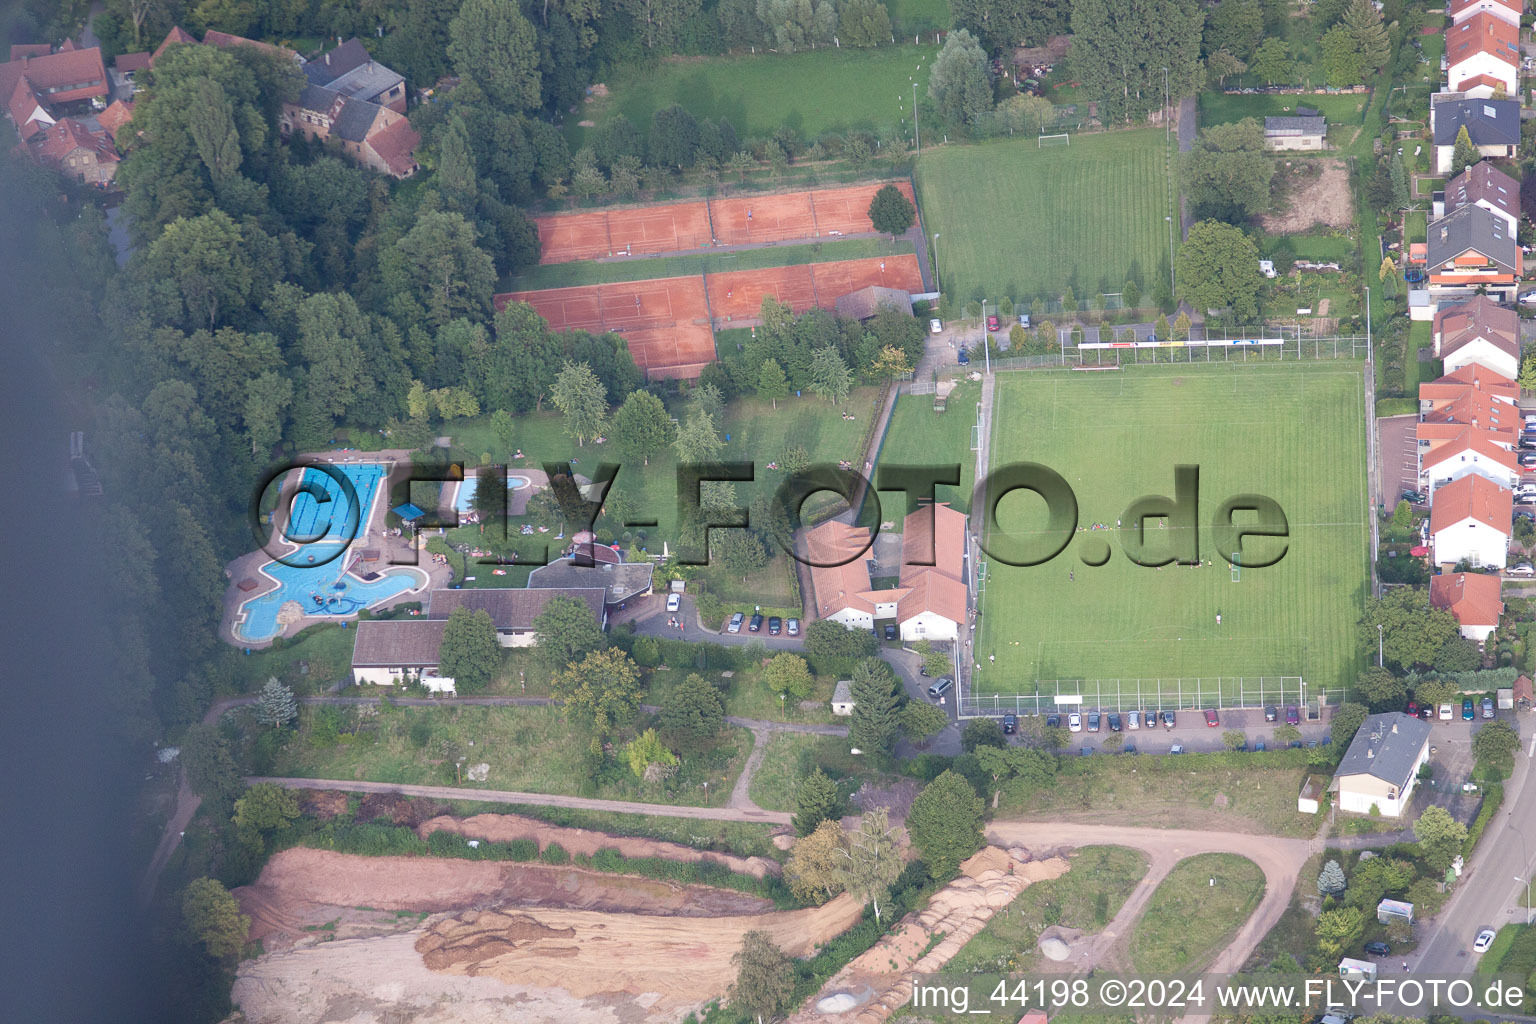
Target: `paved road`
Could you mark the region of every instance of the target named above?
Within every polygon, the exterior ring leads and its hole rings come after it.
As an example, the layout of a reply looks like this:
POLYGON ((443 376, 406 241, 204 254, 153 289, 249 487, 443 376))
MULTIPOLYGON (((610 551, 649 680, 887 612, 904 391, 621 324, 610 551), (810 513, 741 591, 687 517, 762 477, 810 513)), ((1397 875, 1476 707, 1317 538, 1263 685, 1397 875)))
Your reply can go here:
POLYGON ((266 777, 246 777, 249 784, 271 783, 289 789, 311 789, 366 793, 390 793, 413 797, 557 807, 695 819, 766 823, 784 825, 792 823, 792 814, 758 810, 667 805, 497 790, 383 783, 361 781, 266 777))
POLYGON ((1485 832, 1455 893, 1408 959, 1412 973, 1449 974, 1471 970, 1476 959, 1469 949, 1478 929, 1525 921, 1524 888, 1515 878, 1530 878, 1536 849, 1536 784, 1531 781, 1533 756, 1536 752, 1536 738, 1523 737, 1523 755, 1517 755, 1514 773, 1506 783, 1504 804, 1485 832))

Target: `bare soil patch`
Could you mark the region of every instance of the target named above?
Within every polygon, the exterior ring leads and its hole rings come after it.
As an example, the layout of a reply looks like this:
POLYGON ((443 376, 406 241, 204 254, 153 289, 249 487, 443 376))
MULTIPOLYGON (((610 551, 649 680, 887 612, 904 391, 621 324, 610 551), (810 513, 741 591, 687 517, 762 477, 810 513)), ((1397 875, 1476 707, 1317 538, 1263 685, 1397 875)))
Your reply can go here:
POLYGON ((1277 159, 1272 189, 1272 212, 1260 218, 1260 224, 1265 231, 1277 234, 1299 233, 1317 225, 1345 229, 1353 223, 1354 215, 1352 195, 1344 162, 1337 159, 1277 159))

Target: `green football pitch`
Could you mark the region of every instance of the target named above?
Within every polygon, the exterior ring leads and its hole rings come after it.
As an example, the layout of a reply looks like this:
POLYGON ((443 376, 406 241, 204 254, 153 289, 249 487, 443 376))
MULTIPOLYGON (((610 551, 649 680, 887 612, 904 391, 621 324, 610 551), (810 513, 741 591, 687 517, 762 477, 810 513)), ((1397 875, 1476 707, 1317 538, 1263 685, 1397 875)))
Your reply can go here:
MULTIPOLYGON (((1266 703, 1292 703, 1325 691, 1335 700, 1360 664, 1353 637, 1369 584, 1363 381, 1359 363, 1342 361, 1257 367, 1231 364, 1149 367, 1098 373, 1003 374, 996 385, 990 466, 1037 461, 1061 473, 1077 495, 1080 531, 1060 554, 1042 566, 1012 567, 987 557, 980 585, 974 694, 1084 693, 1086 704, 1194 707, 1216 703, 1251 703, 1262 676, 1266 703), (1198 465, 1200 566, 1145 567, 1129 561, 1113 528, 1131 502, 1144 495, 1174 495, 1174 466, 1198 465), (1278 543, 1289 546, 1275 566, 1234 571, 1215 549, 1211 523, 1224 500, 1250 492, 1278 501, 1289 523, 1289 539, 1249 538, 1253 562, 1278 543), (1108 542, 1111 558, 1099 568, 1086 565, 1080 553, 1108 542)), ((1044 501, 1021 490, 998 503, 998 529, 1012 536, 1045 527, 1044 501)), ((1151 546, 1161 549, 1158 523, 1147 530, 1151 546)))

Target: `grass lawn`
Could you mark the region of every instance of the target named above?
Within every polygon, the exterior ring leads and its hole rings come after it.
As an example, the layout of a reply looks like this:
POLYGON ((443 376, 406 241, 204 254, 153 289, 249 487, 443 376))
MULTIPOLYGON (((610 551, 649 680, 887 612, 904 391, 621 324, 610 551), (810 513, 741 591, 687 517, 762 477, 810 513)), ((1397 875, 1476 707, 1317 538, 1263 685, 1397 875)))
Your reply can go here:
POLYGON ((1071 855, 1071 869, 1063 876, 1030 885, 1008 906, 999 911, 982 930, 967 942, 944 969, 957 972, 1026 972, 1036 970, 1041 960, 1036 944, 1043 929, 1054 924, 1091 933, 1099 932, 1113 918, 1147 870, 1146 856, 1139 851, 1119 846, 1090 846, 1079 849, 1071 855))
POLYGON ((1359 126, 1371 97, 1370 93, 1350 94, 1228 94, 1207 90, 1198 95, 1199 124, 1203 127, 1237 121, 1249 117, 1261 120, 1268 116, 1293 116, 1297 107, 1306 107, 1320 112, 1331 125, 1359 126))
MULTIPOLYGON (((1165 706, 1173 677, 1203 677, 1202 701, 1214 697, 1217 676, 1228 699, 1238 677, 1303 676, 1313 696, 1323 687, 1336 699, 1360 664, 1353 633, 1368 582, 1362 374, 1356 361, 1280 364, 1197 363, 1139 367, 1111 374, 1038 373, 1003 375, 997 385, 991 468, 1028 460, 1054 468, 1076 492, 1079 525, 1114 524, 1139 495, 1172 495, 1175 465, 1192 464, 1200 469, 1199 551, 1212 565, 1148 568, 1132 563, 1118 548, 1116 531, 1089 532, 1047 564, 1020 568, 989 558, 976 645, 977 693, 1035 693, 1038 680, 1070 680, 1062 689, 1112 701, 1117 690, 1145 706, 1161 687, 1165 706), (1290 532, 1283 558, 1272 567, 1244 569, 1238 582, 1215 549, 1210 524, 1224 500, 1248 492, 1268 496, 1283 508, 1290 532), (1107 565, 1090 569, 1078 556, 1097 543, 1110 553, 1107 565)), ((999 503, 999 528, 1012 536, 1040 532, 1046 524, 1043 501, 1020 490, 999 503)), ((1257 557, 1274 556, 1279 539, 1250 537, 1244 546, 1257 557)), ((1153 553, 1163 547, 1149 522, 1148 544, 1153 553)), ((1186 688, 1183 707, 1200 706, 1186 688)))
POLYGON ((1204 854, 1189 858, 1176 865, 1150 898, 1145 912, 1133 928, 1129 952, 1134 971, 1145 974, 1171 974, 1202 969, 1230 940, 1262 898, 1265 888, 1264 875, 1257 865, 1246 858, 1232 854, 1204 854))
POLYGON ((801 779, 819 767, 834 780, 848 778, 865 767, 849 751, 847 738, 797 733, 776 733, 771 738, 762 762, 753 776, 749 788, 749 797, 764 810, 795 811, 795 790, 801 779))
POLYGON ((1519 924, 1507 924, 1500 928, 1491 947, 1480 959, 1475 969, 1477 974, 1510 976, 1515 979, 1526 979, 1526 991, 1525 1006, 1518 1011, 1529 1015, 1536 998, 1536 927, 1519 924))
MULTIPOLYGON (((975 457, 971 450, 971 433, 976 420, 976 408, 981 392, 981 383, 965 381, 948 396, 946 412, 937 415, 933 409, 934 395, 900 395, 893 411, 879 455, 879 463, 894 465, 922 465, 938 460, 961 463, 960 485, 956 487, 941 485, 935 490, 939 501, 947 501, 960 510, 969 511, 974 483, 975 457)), ((881 494, 882 519, 900 521, 902 516, 913 509, 900 507, 901 497, 892 491, 881 494)))
POLYGON ((1420 363, 1418 356, 1419 349, 1432 349, 1432 323, 1425 321, 1413 321, 1410 325, 1407 350, 1404 363, 1405 377, 1405 393, 1410 396, 1417 396, 1417 383, 1437 379, 1441 374, 1442 363, 1439 359, 1420 363))
POLYGON ((250 655, 238 658, 233 663, 237 692, 254 692, 270 677, 275 676, 302 694, 317 693, 333 682, 349 675, 356 632, 355 622, 342 629, 339 624, 324 623, 305 629, 299 636, 280 645, 252 651, 250 655), (308 669, 301 676, 300 669, 303 662, 308 662, 308 669))
POLYGON ((1315 262, 1339 262, 1342 266, 1355 251, 1356 242, 1347 235, 1320 230, 1297 234, 1265 237, 1262 250, 1267 257, 1279 251, 1285 263, 1284 268, 1277 264, 1276 270, 1288 271, 1290 260, 1299 259, 1315 262))
POLYGON ((768 268, 869 258, 912 253, 914 249, 911 243, 903 239, 893 245, 889 238, 857 238, 791 246, 772 246, 721 253, 705 252, 684 255, 576 262, 535 266, 506 281, 504 290, 519 291, 686 276, 729 271, 768 268))
POLYGON ((386 709, 354 734, 327 748, 313 742, 317 716, 333 709, 304 707, 300 733, 277 756, 274 773, 285 776, 348 779, 415 784, 448 785, 690 805, 723 805, 752 745, 746 730, 730 729, 716 754, 685 759, 676 774, 660 786, 647 786, 634 777, 619 755, 597 779, 591 779, 583 763, 588 740, 584 732, 571 726, 561 709, 552 706, 510 707, 449 706, 445 707, 386 709), (484 781, 457 780, 447 751, 458 750, 467 768, 482 763, 490 766, 484 781), (421 721, 428 727, 413 729, 421 721))
MULTIPOLYGON (((722 689, 727 716, 773 721, 821 724, 838 722, 831 713, 829 703, 836 680, 832 676, 817 677, 815 689, 807 700, 817 704, 814 710, 802 710, 795 699, 788 699, 781 703, 778 693, 762 681, 762 668, 754 667, 736 671, 730 679, 722 679, 719 670, 708 670, 698 673, 722 689)), ((652 670, 646 704, 660 705, 675 686, 689 674, 699 671, 689 665, 652 670)))
POLYGON ((1074 135, 1069 145, 1041 149, 1035 140, 1009 140, 926 150, 917 163, 917 185, 928 233, 942 236, 936 246, 941 288, 957 299, 1012 297, 1017 302, 1038 296, 1055 299, 1070 285, 1078 299, 1097 292, 1119 292, 1127 279, 1139 278, 1145 294, 1168 256, 1170 200, 1165 132, 1153 129, 1074 135))
POLYGON ((1306 769, 1302 750, 1247 754, 1241 768, 1210 763, 1216 755, 1191 754, 1126 757, 1065 757, 1053 785, 1046 789, 1004 788, 1000 804, 999 817, 1045 820, 1102 821, 1106 812, 1127 826, 1195 829, 1311 837, 1318 826, 1313 816, 1297 813, 1295 795, 1306 769))
POLYGON ((1425 243, 1426 235, 1427 212, 1423 211, 1412 211, 1406 215, 1405 226, 1406 243, 1425 243))
POLYGON ((734 822, 544 806, 458 801, 449 801, 449 813, 465 818, 479 813, 516 814, 561 826, 588 829, 616 835, 648 838, 674 842, 702 849, 736 853, 742 856, 759 856, 779 861, 784 855, 772 845, 772 835, 778 826, 747 822, 734 822))
MULTIPOLYGON (((586 104, 579 119, 597 124, 619 113, 633 121, 643 135, 648 134, 653 113, 672 104, 680 104, 698 118, 728 119, 741 139, 767 137, 786 124, 808 141, 825 132, 899 125, 910 138, 914 80, 920 95, 926 95, 929 68, 939 49, 933 45, 901 45, 871 49, 825 48, 799 53, 667 58, 659 61, 626 64, 605 82, 609 94, 586 104)), ((588 132, 572 119, 569 135, 573 151, 585 143, 588 132)), ((913 5, 932 5, 935 0, 908 0, 913 5)))
POLYGON ((1316 920, 1306 902, 1317 897, 1315 882, 1325 858, 1324 854, 1318 853, 1309 857, 1300 871, 1290 904, 1275 925, 1261 940, 1242 969, 1246 972, 1256 972, 1272 967, 1281 970, 1291 969, 1287 956, 1300 965, 1305 965, 1316 944, 1315 926, 1316 920))

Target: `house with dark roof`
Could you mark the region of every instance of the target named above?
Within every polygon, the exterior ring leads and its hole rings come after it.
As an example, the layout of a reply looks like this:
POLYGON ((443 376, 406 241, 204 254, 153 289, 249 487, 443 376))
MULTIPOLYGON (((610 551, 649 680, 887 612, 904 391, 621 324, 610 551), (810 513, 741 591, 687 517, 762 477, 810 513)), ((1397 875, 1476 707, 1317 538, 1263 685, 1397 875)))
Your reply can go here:
POLYGON ((1520 183, 1488 161, 1480 161, 1449 181, 1435 202, 1432 221, 1468 205, 1480 206, 1499 216, 1506 222, 1511 233, 1516 232, 1519 215, 1520 183))
POLYGON ((1399 817, 1409 807, 1419 769, 1429 758, 1430 724, 1400 711, 1366 716, 1334 774, 1331 788, 1337 792, 1337 805, 1341 810, 1363 814, 1371 813, 1372 808, 1385 817, 1399 817))
POLYGON ((654 566, 651 562, 609 562, 601 558, 590 559, 595 564, 585 566, 576 564, 577 555, 573 552, 530 572, 527 586, 531 589, 551 589, 559 591, 596 589, 603 591, 605 608, 615 609, 632 600, 652 593, 654 566))
POLYGON ((1499 575, 1478 573, 1450 573, 1433 576, 1430 582, 1429 600, 1432 607, 1449 611, 1456 617, 1463 637, 1481 643, 1496 630, 1504 608, 1502 600, 1502 581, 1499 575))
POLYGON ((410 618, 360 621, 356 624, 356 637, 351 665, 354 684, 362 685, 407 685, 419 682, 425 677, 438 678, 440 650, 447 619, 410 618))
POLYGON ((404 114, 370 101, 353 98, 328 87, 311 83, 304 87, 297 101, 283 104, 280 125, 283 137, 290 137, 296 131, 308 139, 335 140, 345 154, 358 164, 398 178, 411 177, 419 167, 412 154, 421 140, 404 114))
POLYGON ((482 589, 439 589, 430 592, 427 616, 431 619, 445 619, 457 608, 463 607, 475 611, 484 610, 489 614, 497 633, 499 643, 504 647, 524 647, 537 645, 533 623, 551 601, 557 598, 572 598, 585 603, 599 626, 607 628, 606 592, 600 588, 486 588, 482 589))
POLYGON ((1511 380, 1519 375, 1520 329, 1518 314, 1512 309, 1498 304, 1486 295, 1477 295, 1467 301, 1441 306, 1434 317, 1432 329, 1433 351, 1436 358, 1443 360, 1445 370, 1454 372, 1470 365, 1479 365, 1511 380))
POLYGON ((1272 116, 1264 118, 1264 133, 1266 146, 1272 150, 1285 151, 1321 150, 1325 146, 1327 126, 1326 118, 1308 110, 1304 115, 1299 107, 1296 116, 1272 116))
POLYGON ((1449 174, 1453 166, 1455 140, 1461 127, 1467 128, 1470 141, 1482 156, 1497 159, 1512 159, 1516 156, 1520 139, 1520 106, 1518 100, 1502 99, 1473 99, 1459 93, 1441 93, 1431 97, 1431 130, 1436 156, 1436 171, 1441 174, 1449 174))
POLYGON ((325 87, 351 98, 379 104, 402 114, 406 112, 406 90, 403 76, 373 59, 359 39, 354 37, 336 48, 305 64, 304 71, 309 84, 325 87))
POLYGON ((1445 29, 1448 89, 1478 98, 1518 96, 1518 70, 1520 65, 1519 28, 1492 12, 1479 12, 1445 29))
POLYGON ((1502 301, 1513 301, 1523 269, 1523 259, 1514 234, 1503 217, 1478 205, 1467 205, 1427 225, 1426 266, 1429 275, 1428 290, 1436 301, 1471 297, 1480 293, 1490 295, 1502 301))
POLYGON ((869 286, 835 298, 835 308, 838 316, 861 321, 871 319, 883 308, 890 308, 904 313, 908 316, 912 316, 912 305, 910 293, 900 289, 877 286, 869 286))

